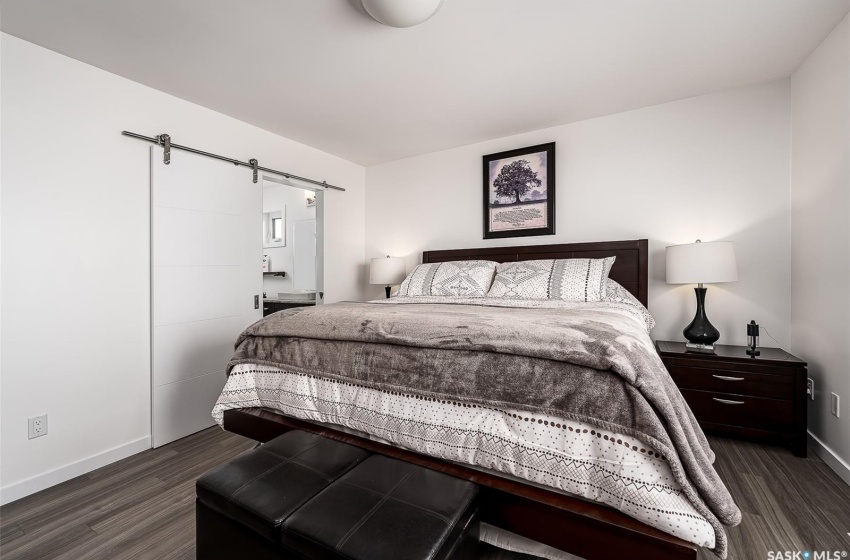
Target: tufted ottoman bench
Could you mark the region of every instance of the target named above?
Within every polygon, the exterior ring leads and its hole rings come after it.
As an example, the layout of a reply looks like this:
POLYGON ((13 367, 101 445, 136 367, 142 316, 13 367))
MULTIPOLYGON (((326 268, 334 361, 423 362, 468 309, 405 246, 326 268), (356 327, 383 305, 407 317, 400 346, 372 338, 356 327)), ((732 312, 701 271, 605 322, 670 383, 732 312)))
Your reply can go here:
POLYGON ((204 560, 250 558, 254 560, 277 559, 346 560, 473 560, 478 556, 477 485, 435 471, 369 452, 356 447, 302 431, 291 431, 198 478, 196 508, 197 559, 204 560))

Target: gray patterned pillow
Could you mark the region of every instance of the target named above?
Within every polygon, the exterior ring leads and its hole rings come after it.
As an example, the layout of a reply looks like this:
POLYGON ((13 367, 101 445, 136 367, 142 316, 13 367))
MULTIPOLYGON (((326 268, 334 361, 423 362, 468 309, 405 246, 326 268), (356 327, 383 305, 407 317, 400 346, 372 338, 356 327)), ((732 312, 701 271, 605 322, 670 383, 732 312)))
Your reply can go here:
POLYGON ((617 282, 609 278, 607 281, 606 295, 602 300, 607 302, 618 303, 629 305, 635 308, 639 313, 647 325, 647 331, 651 331, 655 324, 655 320, 643 304, 625 288, 617 282))
POLYGON ((604 298, 606 293, 606 280, 616 257, 609 257, 601 259, 554 259, 515 262, 498 264, 497 273, 487 297, 526 299, 554 299, 568 301, 598 302, 604 298))
POLYGON ((469 297, 485 297, 492 282, 496 267, 496 263, 491 261, 452 261, 450 262, 422 264, 417 266, 402 283, 396 295, 412 297, 429 296, 469 297))

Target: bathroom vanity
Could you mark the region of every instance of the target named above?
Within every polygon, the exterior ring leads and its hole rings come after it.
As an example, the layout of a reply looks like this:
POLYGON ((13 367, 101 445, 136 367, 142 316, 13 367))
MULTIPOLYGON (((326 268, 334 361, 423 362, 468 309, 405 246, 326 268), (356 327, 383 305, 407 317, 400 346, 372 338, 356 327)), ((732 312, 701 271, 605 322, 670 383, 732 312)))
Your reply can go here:
POLYGON ((278 294, 278 298, 265 298, 263 301, 263 317, 279 311, 295 307, 313 306, 316 304, 315 297, 315 293, 309 293, 307 294, 278 294))

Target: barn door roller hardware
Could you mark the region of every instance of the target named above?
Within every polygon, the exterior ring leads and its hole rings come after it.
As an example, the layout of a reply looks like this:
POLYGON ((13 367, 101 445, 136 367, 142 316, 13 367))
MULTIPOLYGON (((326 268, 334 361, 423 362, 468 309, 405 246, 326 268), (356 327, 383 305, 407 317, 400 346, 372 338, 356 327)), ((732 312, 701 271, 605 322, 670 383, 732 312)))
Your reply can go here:
POLYGON ((303 182, 326 189, 345 191, 344 188, 329 184, 325 181, 319 181, 291 174, 286 172, 259 166, 257 159, 253 158, 246 162, 181 145, 172 142, 169 134, 162 134, 152 137, 147 136, 127 131, 121 131, 123 135, 157 144, 163 146, 163 161, 166 165, 170 164, 172 149, 185 151, 231 163, 237 166, 251 167, 252 171, 254 184, 258 182, 258 175, 260 171, 282 176, 287 179, 303 182))
POLYGON ((162 134, 157 137, 159 142, 163 147, 163 161, 165 165, 170 164, 171 150, 170 135, 166 134, 162 134))

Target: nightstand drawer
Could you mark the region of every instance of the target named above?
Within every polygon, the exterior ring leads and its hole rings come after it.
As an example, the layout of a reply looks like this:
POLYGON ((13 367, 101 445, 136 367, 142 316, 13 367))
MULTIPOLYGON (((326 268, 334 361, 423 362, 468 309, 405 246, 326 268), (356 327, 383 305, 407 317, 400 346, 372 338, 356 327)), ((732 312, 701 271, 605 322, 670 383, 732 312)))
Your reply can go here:
POLYGON ((680 389, 690 389, 776 399, 789 400, 793 399, 793 374, 781 375, 767 374, 733 370, 723 370, 673 365, 668 365, 668 370, 680 389))
POLYGON ((785 430, 792 426, 794 409, 792 401, 733 395, 722 393, 683 389, 681 392, 699 421, 773 431, 785 430))

